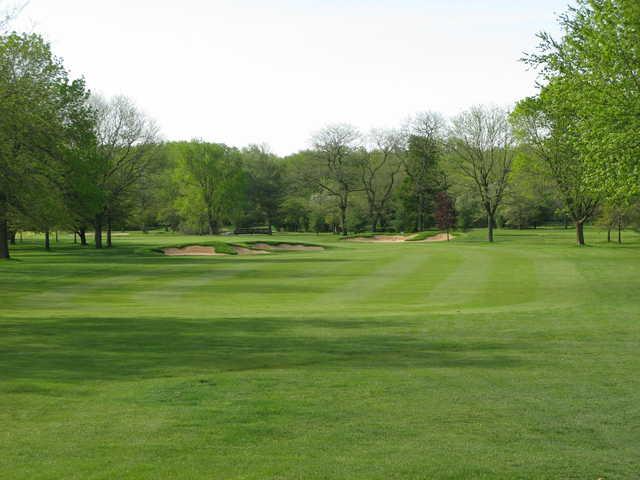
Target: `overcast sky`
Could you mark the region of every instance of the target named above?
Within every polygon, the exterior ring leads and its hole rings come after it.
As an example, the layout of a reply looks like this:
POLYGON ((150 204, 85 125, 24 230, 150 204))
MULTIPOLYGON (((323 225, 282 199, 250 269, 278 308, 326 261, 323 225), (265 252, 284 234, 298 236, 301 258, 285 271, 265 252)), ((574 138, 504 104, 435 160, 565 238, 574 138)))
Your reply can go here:
POLYGON ((141 109, 157 120, 166 140, 201 138, 236 146, 265 142, 279 155, 307 147, 312 133, 328 123, 349 122, 363 129, 397 126, 413 113, 433 109, 448 116, 479 102, 507 105, 535 91, 535 75, 517 60, 536 45, 535 33, 541 30, 556 31, 555 18, 566 9, 567 0, 227 0, 32 0, 21 16, 18 26, 43 33, 74 75, 84 75, 91 90, 107 95, 124 94, 134 99, 141 109))

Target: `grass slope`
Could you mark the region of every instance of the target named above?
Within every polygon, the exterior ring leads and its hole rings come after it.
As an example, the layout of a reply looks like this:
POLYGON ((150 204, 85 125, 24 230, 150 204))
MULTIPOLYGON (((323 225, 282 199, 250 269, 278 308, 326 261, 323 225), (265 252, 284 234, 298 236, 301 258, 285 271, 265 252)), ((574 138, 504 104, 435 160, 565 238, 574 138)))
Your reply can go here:
MULTIPOLYGON (((485 244, 482 230, 448 243, 375 244, 340 242, 333 236, 293 235, 254 239, 328 245, 329 250, 254 257, 166 257, 150 252, 159 245, 203 244, 207 239, 166 234, 114 237, 118 247, 102 252, 72 246, 66 238, 48 255, 32 244, 19 245, 13 261, 0 264, 0 479, 263 479, 392 478, 557 479, 633 479, 640 470, 640 300, 640 237, 628 233, 624 246, 604 244, 602 232, 588 231, 591 248, 575 248, 571 230, 499 231, 495 246, 485 244)), ((225 237, 224 242, 243 243, 248 237, 225 237)))

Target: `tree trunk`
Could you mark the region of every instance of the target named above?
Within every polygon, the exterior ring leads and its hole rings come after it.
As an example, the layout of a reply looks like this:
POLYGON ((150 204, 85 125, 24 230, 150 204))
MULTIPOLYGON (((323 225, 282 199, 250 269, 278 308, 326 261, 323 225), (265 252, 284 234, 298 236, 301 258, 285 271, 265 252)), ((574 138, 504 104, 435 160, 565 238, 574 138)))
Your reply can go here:
POLYGON ((621 244, 622 242, 621 231, 622 233, 622 224, 620 223, 618 223, 618 243, 621 244))
POLYGON ((488 231, 488 239, 489 243, 494 241, 494 226, 495 222, 494 217, 491 213, 488 213, 487 217, 488 231))
POLYGON ((56 229, 55 234, 55 242, 58 243, 59 239, 59 233, 56 229))
POLYGON ((11 245, 15 245, 16 244, 16 240, 17 232, 15 231, 10 231, 9 236, 10 243, 11 245))
POLYGON ((611 227, 608 227, 607 232, 607 242, 610 243, 611 241, 611 227))
POLYGON ((577 243, 580 247, 581 246, 585 245, 584 234, 584 223, 581 221, 576 221, 576 237, 577 243))
POLYGON ((80 228, 78 231, 78 235, 80 239, 80 242, 81 246, 87 246, 86 232, 85 228, 80 228))
POLYGON ((341 233, 343 236, 347 236, 346 214, 346 210, 347 210, 346 206, 341 206, 340 209, 340 217, 341 225, 340 223, 341 233))
POLYGON ((208 231, 210 235, 213 235, 217 233, 217 223, 213 216, 212 212, 207 212, 207 215, 208 231))
POLYGON ((112 246, 112 221, 111 216, 109 213, 107 216, 107 234, 106 238, 107 242, 107 248, 111 248, 112 246))
POLYGON ((46 230, 45 233, 45 250, 49 251, 50 249, 50 234, 49 230, 46 230))
POLYGON ((102 247, 102 224, 103 220, 102 215, 96 215, 94 227, 95 231, 95 248, 97 249, 101 249, 102 247))
POLYGON ((374 234, 376 231, 378 223, 378 219, 377 215, 373 214, 372 215, 372 228, 371 230, 374 234))
POLYGON ((9 236, 8 221, 5 219, 0 219, 0 259, 10 259, 9 248, 9 236))

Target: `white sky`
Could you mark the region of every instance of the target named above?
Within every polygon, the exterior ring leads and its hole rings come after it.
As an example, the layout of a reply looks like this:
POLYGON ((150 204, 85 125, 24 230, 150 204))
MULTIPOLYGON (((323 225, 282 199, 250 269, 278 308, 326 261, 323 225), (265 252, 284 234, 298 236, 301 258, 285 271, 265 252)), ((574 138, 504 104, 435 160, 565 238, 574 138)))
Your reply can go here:
POLYGON ((349 122, 363 129, 397 126, 417 111, 434 110, 450 116, 478 102, 506 105, 534 92, 535 75, 517 60, 536 45, 535 32, 542 30, 556 31, 555 17, 566 9, 567 0, 226 0, 31 0, 16 26, 43 33, 74 76, 84 75, 91 90, 107 95, 126 94, 159 123, 166 140, 201 138, 237 146, 266 142, 280 155, 308 147, 311 135, 327 123, 349 122))

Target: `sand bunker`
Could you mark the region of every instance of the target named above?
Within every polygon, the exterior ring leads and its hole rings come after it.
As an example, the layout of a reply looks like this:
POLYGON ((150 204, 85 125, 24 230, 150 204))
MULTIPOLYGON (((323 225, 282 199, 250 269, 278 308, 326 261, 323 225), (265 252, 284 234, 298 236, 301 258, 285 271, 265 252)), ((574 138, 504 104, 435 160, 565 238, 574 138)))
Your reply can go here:
POLYGON ((376 235, 371 237, 356 237, 348 239, 346 240, 350 241, 363 242, 388 243, 395 243, 402 242, 406 241, 408 237, 397 235, 376 235))
MULTIPOLYGON (((394 235, 377 235, 369 237, 357 237, 346 239, 349 241, 373 243, 396 243, 409 241, 418 234, 408 236, 394 235)), ((423 240, 417 240, 414 242, 438 242, 447 241, 456 238, 452 235, 450 233, 447 240, 447 233, 442 233, 429 237, 428 237, 423 240)))
POLYGON ((195 245, 181 248, 167 248, 163 249, 164 254, 170 256, 215 256, 224 255, 226 254, 216 252, 214 247, 200 246, 195 245))
MULTIPOLYGON (((234 245, 231 246, 237 255, 257 255, 270 254, 269 250, 294 251, 311 251, 324 250, 324 248, 319 246, 309 246, 298 244, 291 244, 283 243, 274 245, 263 243, 256 243, 250 248, 234 245)), ((224 256, 229 254, 216 252, 215 247, 193 245, 180 248, 175 247, 165 248, 162 250, 166 256, 224 256)))
POLYGON ((264 250, 256 250, 238 246, 233 246, 233 247, 235 251, 238 255, 254 255, 265 254, 269 254, 269 252, 264 250))
POLYGON ((253 245, 256 248, 264 250, 271 250, 294 251, 317 251, 324 250, 324 248, 320 246, 312 246, 297 244, 293 244, 283 243, 277 244, 257 243, 253 245))

